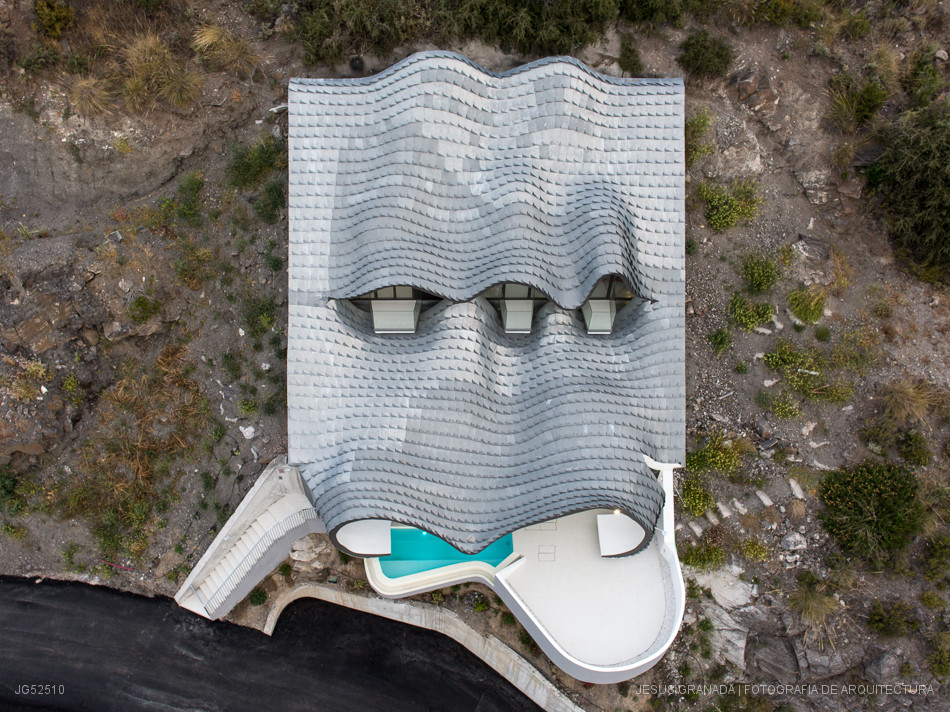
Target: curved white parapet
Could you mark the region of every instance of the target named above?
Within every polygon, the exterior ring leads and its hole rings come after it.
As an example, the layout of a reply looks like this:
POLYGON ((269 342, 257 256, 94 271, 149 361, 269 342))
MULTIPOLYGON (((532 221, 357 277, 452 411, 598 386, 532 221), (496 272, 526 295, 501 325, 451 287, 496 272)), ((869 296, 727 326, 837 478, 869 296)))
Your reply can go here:
POLYGON ((336 543, 352 555, 359 557, 371 557, 386 556, 391 553, 391 521, 381 519, 368 519, 350 522, 339 528, 335 533, 336 543))
POLYGON ((389 598, 398 598, 417 594, 467 582, 481 582, 493 588, 497 573, 520 558, 519 554, 513 553, 497 566, 493 566, 485 562, 477 561, 464 562, 394 578, 386 576, 378 558, 370 558, 363 561, 369 583, 380 595, 389 598))

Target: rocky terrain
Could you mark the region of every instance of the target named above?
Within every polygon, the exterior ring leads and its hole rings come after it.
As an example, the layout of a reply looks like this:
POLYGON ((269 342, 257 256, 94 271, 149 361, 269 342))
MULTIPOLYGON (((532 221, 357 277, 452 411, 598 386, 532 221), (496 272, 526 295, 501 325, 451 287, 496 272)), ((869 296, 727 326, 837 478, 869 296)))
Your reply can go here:
MULTIPOLYGON (((708 116, 708 128, 695 132, 687 195, 687 413, 690 453, 725 453, 736 461, 694 460, 680 479, 679 541, 691 590, 683 633, 660 667, 627 685, 586 686, 557 672, 510 623, 489 590, 473 586, 426 596, 519 649, 587 709, 858 709, 946 709, 948 584, 938 556, 950 513, 947 393, 950 388, 950 298, 943 287, 918 279, 894 253, 862 171, 880 151, 871 131, 844 131, 831 120, 830 76, 875 67, 896 86, 874 120, 887 122, 900 110, 900 68, 931 44, 928 69, 947 79, 946 6, 924 2, 887 11, 867 5, 874 26, 863 34, 840 29, 858 9, 832 9, 808 27, 747 24, 725 12, 707 20, 732 45, 733 59, 725 76, 687 81, 687 114, 708 116), (820 483, 828 473, 869 459, 913 467, 926 509, 922 528, 900 552, 877 563, 845 555, 821 522, 820 483), (731 185, 754 179, 758 201, 754 217, 718 233, 712 229, 700 185, 731 185), (800 352, 818 349, 824 384, 806 396, 791 387, 798 372, 783 371, 774 356, 785 341, 800 352), (874 429, 901 384, 926 384, 924 402, 891 441, 874 429), (664 686, 743 683, 817 684, 817 690, 721 696, 664 686), (753 299, 744 275, 749 255, 771 262, 778 273, 767 289, 753 299), (773 306, 770 315, 747 330, 736 322, 734 295, 773 306), (823 296, 814 324, 795 316, 791 292, 823 296), (871 687, 843 695, 830 685, 924 685, 920 694, 895 694, 871 687), (918 433, 917 451, 904 451, 910 432, 918 433), (821 395, 842 385, 840 399, 821 395), (873 605, 886 603, 883 623, 873 605)), ((364 56, 349 65, 309 65, 286 31, 298 20, 291 2, 267 21, 222 2, 186 4, 187 14, 158 28, 200 78, 198 97, 182 107, 162 101, 143 112, 131 111, 114 96, 108 109, 88 117, 77 110, 76 78, 61 64, 38 66, 33 3, 0 1, 0 573, 79 579, 144 593, 172 593, 267 462, 286 448, 285 374, 286 340, 286 88, 291 76, 367 75, 432 42, 400 46, 391 57, 364 56), (192 28, 211 24, 248 41, 253 58, 246 71, 232 71, 189 47, 192 28)), ((679 45, 701 22, 689 17, 683 23, 610 27, 601 40, 575 54, 601 72, 619 75, 622 35, 634 38, 646 75, 680 76, 679 45)), ((289 568, 262 585, 271 592, 293 580, 329 580, 363 593, 362 564, 335 556, 324 539, 296 545, 289 568)), ((440 44, 499 72, 531 59, 507 47, 472 41, 440 44)), ((58 43, 64 57, 80 45, 72 29, 58 43)), ((81 21, 95 3, 75 2, 81 21)), ((249 602, 233 616, 254 616, 249 602)))

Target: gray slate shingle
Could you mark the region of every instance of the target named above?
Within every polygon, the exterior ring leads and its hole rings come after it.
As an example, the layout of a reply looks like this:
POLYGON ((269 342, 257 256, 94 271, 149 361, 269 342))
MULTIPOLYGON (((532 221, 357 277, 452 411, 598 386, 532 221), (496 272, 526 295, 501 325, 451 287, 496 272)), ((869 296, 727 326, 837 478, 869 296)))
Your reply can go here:
POLYGON ((497 76, 450 52, 420 53, 369 79, 292 81, 290 91, 290 317, 288 367, 289 459, 301 466, 328 530, 361 518, 383 518, 423 527, 469 553, 522 526, 571 512, 603 507, 621 508, 651 532, 664 501, 661 488, 642 461, 642 452, 660 461, 682 461, 684 432, 683 89, 680 80, 622 80, 598 75, 572 58, 546 59, 497 76), (374 335, 369 316, 344 299, 378 288, 408 283, 460 303, 444 302, 422 315, 416 335, 374 335), (506 281, 531 284, 555 301, 536 316, 532 335, 505 335, 495 310, 477 295, 490 285, 506 281), (612 336, 588 336, 577 311, 598 278, 622 274, 646 303, 635 301, 619 314, 612 336))

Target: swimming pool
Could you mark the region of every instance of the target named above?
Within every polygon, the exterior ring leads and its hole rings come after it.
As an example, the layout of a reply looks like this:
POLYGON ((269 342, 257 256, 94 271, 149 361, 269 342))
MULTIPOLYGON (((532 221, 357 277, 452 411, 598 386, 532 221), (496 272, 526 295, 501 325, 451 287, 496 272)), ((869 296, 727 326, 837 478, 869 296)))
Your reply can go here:
POLYGON ((382 571, 388 578, 396 578, 455 564, 476 561, 484 562, 492 566, 496 566, 513 553, 512 535, 508 535, 496 541, 474 556, 463 554, 440 538, 419 529, 404 527, 392 527, 391 532, 391 555, 379 558, 382 571))

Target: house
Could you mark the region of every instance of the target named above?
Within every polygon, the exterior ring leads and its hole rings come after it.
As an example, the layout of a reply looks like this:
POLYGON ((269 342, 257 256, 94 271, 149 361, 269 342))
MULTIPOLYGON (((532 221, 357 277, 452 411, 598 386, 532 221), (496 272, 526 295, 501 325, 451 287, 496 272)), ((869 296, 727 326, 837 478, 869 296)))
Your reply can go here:
POLYGON ((683 460, 685 431, 683 85, 679 79, 619 79, 598 74, 572 58, 545 58, 498 76, 454 53, 424 51, 366 79, 294 79, 290 86, 290 197, 288 399, 288 461, 263 476, 222 532, 217 554, 206 554, 179 593, 179 602, 210 617, 222 616, 287 554, 294 537, 325 530, 339 550, 364 559, 369 582, 381 596, 400 597, 472 580, 490 585, 550 658, 566 672, 585 681, 604 683, 629 679, 654 665, 673 642, 683 615, 684 591, 673 535, 673 469, 683 460))

